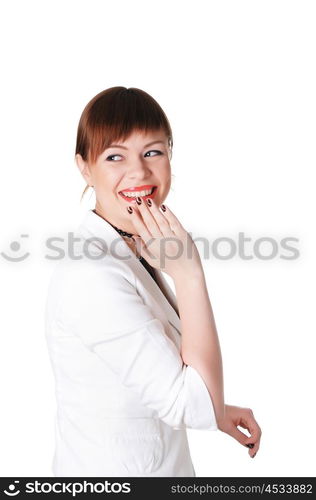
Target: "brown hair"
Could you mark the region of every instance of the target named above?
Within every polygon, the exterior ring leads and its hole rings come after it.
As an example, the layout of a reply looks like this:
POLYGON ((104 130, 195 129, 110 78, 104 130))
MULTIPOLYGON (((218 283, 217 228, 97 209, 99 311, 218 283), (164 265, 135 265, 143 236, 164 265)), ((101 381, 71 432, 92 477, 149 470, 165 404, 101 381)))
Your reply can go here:
MULTIPOLYGON (((172 155, 173 139, 171 127, 167 117, 163 110, 154 98, 144 91, 138 88, 117 86, 109 88, 99 93, 87 103, 80 118, 77 133, 76 147, 75 154, 80 154, 83 160, 93 164, 101 153, 115 141, 126 140, 133 131, 140 130, 145 132, 163 129, 167 135, 169 147, 172 155)), ((82 193, 81 200, 89 186, 89 185, 87 185, 82 193)))

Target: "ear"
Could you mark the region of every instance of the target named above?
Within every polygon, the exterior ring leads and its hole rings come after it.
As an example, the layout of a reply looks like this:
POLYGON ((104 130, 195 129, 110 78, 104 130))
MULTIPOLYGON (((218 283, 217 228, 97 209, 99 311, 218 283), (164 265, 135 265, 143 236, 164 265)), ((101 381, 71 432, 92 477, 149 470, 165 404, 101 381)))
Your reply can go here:
POLYGON ((87 162, 83 160, 82 156, 80 154, 76 154, 75 156, 75 160, 78 168, 81 174, 89 186, 93 186, 93 181, 91 173, 91 170, 87 162))

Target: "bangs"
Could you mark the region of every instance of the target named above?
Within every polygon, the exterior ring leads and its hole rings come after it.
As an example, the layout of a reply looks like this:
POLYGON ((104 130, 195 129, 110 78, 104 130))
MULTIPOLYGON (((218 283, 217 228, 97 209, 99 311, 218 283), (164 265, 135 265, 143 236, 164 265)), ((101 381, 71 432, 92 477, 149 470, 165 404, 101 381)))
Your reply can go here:
POLYGON ((96 95, 86 106, 81 116, 78 127, 76 149, 76 154, 79 153, 85 161, 94 164, 101 153, 114 142, 121 141, 125 141, 133 131, 147 132, 164 131, 168 139, 169 146, 172 150, 173 142, 172 131, 168 120, 164 112, 158 103, 148 93, 136 88, 112 87, 96 95))

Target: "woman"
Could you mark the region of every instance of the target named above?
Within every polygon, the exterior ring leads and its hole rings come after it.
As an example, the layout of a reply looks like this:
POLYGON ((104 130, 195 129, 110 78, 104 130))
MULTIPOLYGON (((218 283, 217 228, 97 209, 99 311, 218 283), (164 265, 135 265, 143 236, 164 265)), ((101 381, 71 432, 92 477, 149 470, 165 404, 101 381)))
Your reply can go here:
POLYGON ((97 94, 85 107, 79 122, 75 158, 83 179, 95 190, 96 206, 87 212, 75 234, 80 250, 61 261, 53 274, 48 293, 46 312, 46 336, 56 382, 57 413, 55 422, 56 442, 53 470, 55 476, 195 476, 188 443, 186 429, 222 430, 249 448, 249 456, 254 457, 259 447, 261 432, 251 410, 224 404, 224 397, 221 352, 200 258, 196 246, 171 209, 163 204, 168 194, 171 183, 170 163, 173 141, 168 119, 156 101, 144 91, 134 88, 114 87, 97 94), (176 297, 167 283, 161 271, 168 274, 174 282, 176 297), (249 437, 239 430, 237 425, 249 429, 249 437))

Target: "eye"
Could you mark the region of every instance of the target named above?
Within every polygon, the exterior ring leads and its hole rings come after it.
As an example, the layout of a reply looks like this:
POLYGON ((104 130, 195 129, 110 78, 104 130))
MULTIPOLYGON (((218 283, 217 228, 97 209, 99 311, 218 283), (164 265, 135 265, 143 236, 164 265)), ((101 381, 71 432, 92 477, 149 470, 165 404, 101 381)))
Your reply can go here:
POLYGON ((113 155, 111 155, 106 158, 107 161, 113 161, 112 158, 114 157, 121 156, 117 154, 113 155))
POLYGON ((152 151, 147 151, 149 152, 145 153, 145 157, 148 153, 155 152, 159 154, 157 155, 161 155, 162 153, 162 152, 158 150, 150 150, 152 151))

